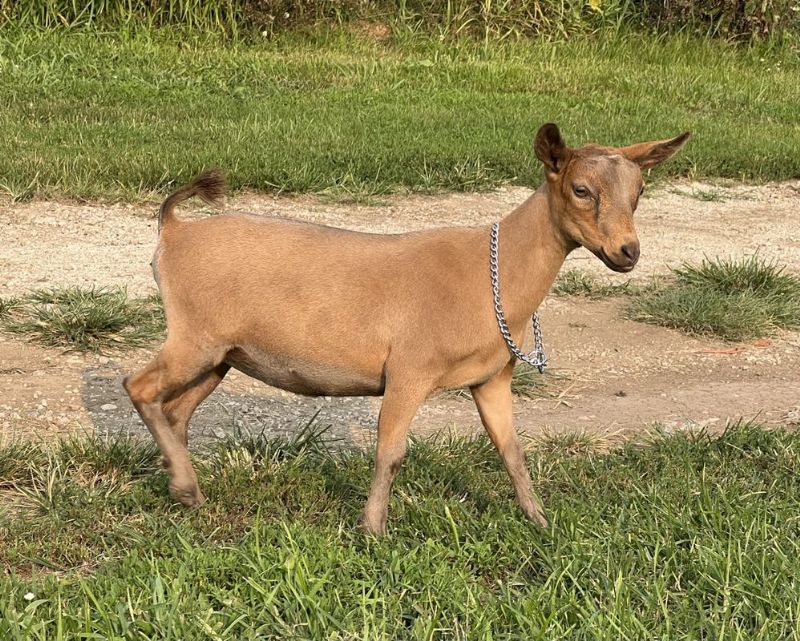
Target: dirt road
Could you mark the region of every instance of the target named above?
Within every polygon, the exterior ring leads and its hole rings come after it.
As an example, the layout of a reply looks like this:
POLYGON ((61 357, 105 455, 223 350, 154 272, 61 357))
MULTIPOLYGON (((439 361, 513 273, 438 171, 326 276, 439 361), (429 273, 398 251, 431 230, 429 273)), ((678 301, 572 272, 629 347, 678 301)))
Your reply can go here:
MULTIPOLYGON (((787 332, 763 345, 737 345, 687 337, 677 332, 621 320, 618 300, 594 301, 550 297, 542 308, 544 331, 554 373, 548 397, 516 401, 517 424, 526 431, 582 429, 613 434, 641 429, 654 421, 676 430, 689 423, 722 426, 728 418, 755 417, 766 424, 800 424, 800 334, 787 332)), ((0 203, 0 296, 19 295, 33 288, 75 285, 125 285, 133 296, 155 291, 148 265, 154 244, 156 205, 85 204, 36 201, 22 204, 0 203)), ((687 260, 759 254, 798 270, 800 266, 800 181, 755 187, 676 183, 654 190, 642 202, 636 217, 644 255, 632 278, 647 279, 687 260)), ((141 426, 119 386, 120 377, 151 356, 148 350, 102 356, 74 354, 38 347, 0 333, 0 436, 49 437, 57 433, 97 430, 101 432, 141 431, 141 426)), ((498 219, 527 197, 528 189, 510 188, 487 194, 396 197, 376 205, 337 204, 312 196, 275 198, 251 194, 236 195, 227 210, 285 216, 362 230, 391 232, 445 225, 483 224, 498 219)), ((332 424, 332 434, 361 442, 373 439, 379 399, 305 399, 294 397, 233 373, 198 411, 191 433, 212 438, 235 428, 292 432, 316 415, 320 425, 332 424)), ((428 400, 413 425, 418 434, 449 428, 471 431, 480 427, 471 401, 447 396, 428 400)), ((629 278, 612 275, 583 249, 569 258, 565 269, 582 268, 615 282, 629 278)), ((186 216, 206 215, 206 209, 187 209, 186 216)))

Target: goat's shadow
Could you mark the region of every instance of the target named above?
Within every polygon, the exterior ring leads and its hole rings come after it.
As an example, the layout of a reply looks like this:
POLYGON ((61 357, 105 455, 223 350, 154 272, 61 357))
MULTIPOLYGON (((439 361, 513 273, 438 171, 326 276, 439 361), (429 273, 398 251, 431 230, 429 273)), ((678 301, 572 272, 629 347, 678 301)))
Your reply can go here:
MULTIPOLYGON (((270 438, 292 440, 312 419, 316 425, 326 427, 326 438, 345 446, 361 446, 373 440, 377 424, 378 411, 373 399, 362 397, 334 398, 287 395, 238 395, 218 387, 196 410, 190 422, 189 433, 191 450, 203 449, 220 440, 244 434, 257 434, 270 438)), ((133 436, 151 437, 149 432, 131 403, 121 384, 125 373, 113 362, 101 369, 89 368, 82 372, 81 393, 83 404, 91 418, 95 432, 100 437, 133 436)))

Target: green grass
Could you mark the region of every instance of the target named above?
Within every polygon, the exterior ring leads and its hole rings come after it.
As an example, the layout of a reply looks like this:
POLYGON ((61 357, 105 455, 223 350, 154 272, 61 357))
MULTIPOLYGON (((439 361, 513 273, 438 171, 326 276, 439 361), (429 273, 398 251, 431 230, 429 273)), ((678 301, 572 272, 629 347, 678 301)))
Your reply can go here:
POLYGON ((627 281, 622 284, 613 284, 602 281, 591 273, 573 269, 561 272, 555 282, 551 290, 552 294, 559 296, 578 296, 596 299, 631 294, 638 290, 627 281))
POLYGON ((642 290, 639 295, 631 299, 626 313, 630 319, 676 328, 696 335, 711 335, 734 341, 740 341, 769 336, 779 329, 795 329, 800 327, 800 278, 771 262, 755 256, 740 260, 705 260, 699 265, 686 265, 674 271, 674 279, 642 290))
POLYGON ((365 538, 354 529, 370 480, 371 455, 329 450, 312 438, 298 448, 267 441, 252 449, 228 444, 200 458, 200 477, 209 502, 197 511, 186 511, 168 501, 164 474, 152 472, 157 460, 151 448, 128 442, 67 443, 50 448, 0 449, 0 464, 13 459, 16 472, 0 491, 0 560, 7 574, 0 584, 0 639, 393 639, 671 639, 796 639, 800 637, 800 521, 796 504, 800 483, 800 434, 764 431, 753 425, 734 425, 717 438, 703 432, 654 437, 647 445, 628 445, 600 455, 581 437, 548 442, 530 452, 531 470, 554 527, 542 532, 521 519, 505 472, 487 438, 416 441, 394 487, 388 539, 365 538))
POLYGON ((698 189, 693 189, 690 193, 686 194, 690 197, 703 202, 725 202, 727 199, 725 194, 719 190, 713 189, 708 190, 698 189))
POLYGON ((19 307, 20 303, 19 299, 15 297, 7 297, 5 298, 0 298, 0 321, 7 317, 13 310, 19 307))
MULTIPOLYGON (((563 392, 569 379, 563 374, 548 368, 541 374, 536 368, 522 362, 517 362, 512 375, 511 388, 513 394, 518 397, 525 398, 556 398, 563 392)), ((443 396, 467 399, 472 399, 469 389, 464 388, 444 391, 443 396)))
POLYGON ((744 0, 734 3, 717 0, 702 0, 678 5, 657 0, 634 2, 623 0, 539 0, 534 3, 524 0, 447 0, 337 0, 333 2, 310 2, 304 0, 171 0, 167 3, 145 3, 128 0, 88 0, 78 3, 73 0, 0 0, 0 20, 28 27, 87 28, 139 27, 178 24, 225 33, 233 38, 275 33, 321 23, 340 26, 355 23, 355 27, 386 27, 387 21, 396 30, 424 31, 442 38, 475 37, 503 39, 545 35, 560 37, 572 34, 594 34, 599 30, 643 27, 667 33, 680 30, 737 40, 792 38, 800 27, 795 0, 744 0))
POLYGON ((46 289, 33 291, 23 298, 0 301, 0 319, 0 327, 9 332, 22 335, 28 339, 50 347, 64 347, 80 351, 94 351, 145 346, 162 337, 165 329, 163 310, 157 297, 142 299, 130 299, 123 288, 91 288, 71 287, 63 289, 46 289))
POLYGON ((800 100, 800 65, 790 48, 738 47, 681 36, 667 38, 633 34, 552 42, 542 40, 441 42, 412 35, 381 41, 342 32, 287 36, 255 42, 230 42, 186 31, 22 31, 8 26, 0 36, 0 183, 8 195, 21 199, 39 196, 133 199, 161 194, 210 165, 227 169, 233 187, 271 191, 320 192, 367 200, 390 192, 487 189, 504 183, 538 184, 542 173, 530 150, 534 133, 543 122, 558 121, 568 142, 621 144, 694 132, 688 147, 653 176, 726 177, 759 181, 800 176, 800 133, 796 126, 796 106, 800 100))
POLYGON ((549 368, 540 374, 538 369, 522 362, 518 362, 512 375, 511 388, 512 392, 515 396, 527 398, 555 398, 563 391, 569 379, 563 374, 549 368))

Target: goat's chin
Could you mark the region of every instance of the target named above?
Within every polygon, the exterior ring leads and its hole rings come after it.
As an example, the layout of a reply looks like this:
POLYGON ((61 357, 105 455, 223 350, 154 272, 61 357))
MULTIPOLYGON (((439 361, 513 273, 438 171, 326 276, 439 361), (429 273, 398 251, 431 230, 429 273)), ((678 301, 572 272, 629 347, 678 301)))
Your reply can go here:
POLYGON ((608 257, 602 248, 595 250, 589 250, 598 258, 610 269, 618 273, 628 273, 632 271, 637 263, 635 263, 624 265, 617 264, 608 257))
POLYGON ((607 264, 607 266, 614 271, 620 273, 628 273, 632 271, 635 267, 635 265, 623 266, 612 264, 607 264))

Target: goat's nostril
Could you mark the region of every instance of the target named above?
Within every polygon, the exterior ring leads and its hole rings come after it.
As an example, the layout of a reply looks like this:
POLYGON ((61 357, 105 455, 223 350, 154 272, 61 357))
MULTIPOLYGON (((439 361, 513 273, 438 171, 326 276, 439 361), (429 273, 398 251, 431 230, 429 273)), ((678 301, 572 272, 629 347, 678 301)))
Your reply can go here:
POLYGON ((632 243, 627 243, 621 247, 621 253, 628 258, 631 262, 635 262, 638 258, 640 253, 639 242, 634 242, 632 243))

